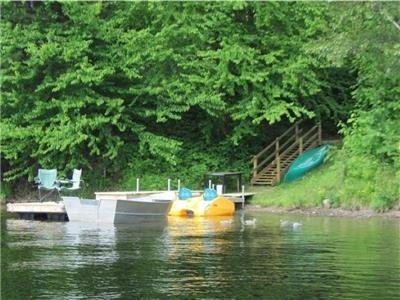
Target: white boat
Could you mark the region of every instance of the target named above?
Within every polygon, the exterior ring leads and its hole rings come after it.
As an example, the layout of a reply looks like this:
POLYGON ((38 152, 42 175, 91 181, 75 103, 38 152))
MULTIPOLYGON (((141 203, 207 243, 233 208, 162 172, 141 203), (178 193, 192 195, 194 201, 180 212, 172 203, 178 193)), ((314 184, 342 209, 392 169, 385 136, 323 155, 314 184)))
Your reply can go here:
POLYGON ((128 199, 84 199, 77 197, 62 197, 68 217, 69 221, 95 222, 100 223, 133 223, 139 221, 145 221, 158 220, 167 216, 175 196, 175 192, 166 192, 153 194, 148 196, 128 199))

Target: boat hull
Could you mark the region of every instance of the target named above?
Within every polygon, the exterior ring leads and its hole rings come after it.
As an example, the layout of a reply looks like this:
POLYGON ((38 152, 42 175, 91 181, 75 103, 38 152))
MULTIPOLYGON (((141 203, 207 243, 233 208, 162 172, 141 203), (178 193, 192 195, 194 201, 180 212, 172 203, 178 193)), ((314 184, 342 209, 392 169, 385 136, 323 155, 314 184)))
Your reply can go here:
POLYGON ((81 199, 77 197, 63 197, 65 208, 70 221, 92 222, 101 223, 133 223, 139 220, 155 220, 166 217, 173 202, 169 200, 145 199, 111 200, 81 199))
POLYGON ((301 177, 310 171, 322 164, 326 156, 329 149, 329 145, 324 145, 317 148, 312 149, 305 152, 294 161, 289 168, 289 169, 284 178, 283 182, 290 182, 297 179, 301 177))
POLYGON ((151 220, 163 218, 167 216, 173 201, 163 200, 151 200, 147 201, 137 200, 117 200, 115 212, 114 223, 128 223, 139 219, 142 220, 151 220))

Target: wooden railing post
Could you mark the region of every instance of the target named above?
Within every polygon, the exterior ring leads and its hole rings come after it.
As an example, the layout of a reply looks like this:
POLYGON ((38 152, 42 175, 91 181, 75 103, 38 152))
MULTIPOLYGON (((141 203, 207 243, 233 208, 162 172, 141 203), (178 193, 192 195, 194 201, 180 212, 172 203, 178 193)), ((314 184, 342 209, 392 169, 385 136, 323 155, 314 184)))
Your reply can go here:
POLYGON ((258 159, 259 158, 255 158, 253 162, 253 177, 254 179, 257 175, 258 159))
POLYGON ((275 147, 275 151, 276 169, 276 175, 277 183, 281 182, 280 181, 281 173, 280 154, 279 155, 280 150, 279 139, 276 139, 275 147))
POLYGON ((322 143, 322 129, 321 122, 319 122, 318 125, 318 145, 321 145, 322 143))
POLYGON ((303 146, 304 148, 303 143, 303 137, 302 135, 299 139, 299 153, 302 154, 303 152, 303 146))
POLYGON ((298 140, 299 136, 299 128, 298 123, 300 122, 296 122, 295 125, 295 136, 296 142, 298 140))

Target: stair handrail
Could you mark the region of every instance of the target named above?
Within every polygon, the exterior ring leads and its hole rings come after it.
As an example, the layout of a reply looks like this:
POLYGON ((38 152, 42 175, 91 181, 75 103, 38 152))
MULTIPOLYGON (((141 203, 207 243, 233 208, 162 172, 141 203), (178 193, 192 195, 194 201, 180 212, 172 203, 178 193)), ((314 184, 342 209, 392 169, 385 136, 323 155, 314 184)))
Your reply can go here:
POLYGON ((269 156, 259 163, 255 169, 257 171, 267 164, 268 162, 272 162, 271 163, 275 160, 275 152, 276 151, 272 152, 269 156), (271 158, 274 158, 272 161, 271 158))
POLYGON ((284 155, 291 150, 296 146, 299 144, 301 139, 299 139, 297 140, 289 146, 283 151, 280 154, 280 156, 283 156, 284 155))
POLYGON ((253 157, 250 162, 250 163, 255 162, 253 161, 257 159, 261 156, 266 152, 273 146, 275 145, 275 139, 274 142, 271 143, 261 151, 257 154, 254 156, 253 157))
POLYGON ((279 141, 291 131, 294 130, 296 131, 296 126, 298 129, 298 126, 304 121, 302 120, 295 122, 295 124, 288 129, 282 134, 278 137, 272 142, 268 145, 262 150, 254 156, 253 157, 250 162, 251 163, 256 159, 257 159, 261 156, 273 146, 275 145, 277 141, 279 141))
POLYGON ((316 125, 314 126, 305 133, 302 135, 304 142, 312 132, 316 129, 318 129, 318 125, 316 125))
MULTIPOLYGON (((293 135, 285 141, 281 146, 282 149, 286 147, 289 143, 290 142, 294 139, 296 141, 297 138, 296 135, 293 135)), ((302 130, 299 130, 300 133, 302 130)))
MULTIPOLYGON (((295 140, 297 140, 299 133, 299 125, 304 121, 302 120, 295 122, 295 124, 288 129, 271 143, 251 159, 250 163, 253 163, 253 169, 252 171, 254 179, 258 174, 260 169, 262 169, 267 165, 273 163, 278 163, 279 165, 279 160, 276 159, 277 154, 279 157, 279 152, 283 150, 283 147, 278 147, 280 140, 291 132, 292 132, 292 135, 296 137, 295 140), (273 147, 275 145, 275 151, 273 151, 264 159, 259 164, 258 159, 273 147)), ((284 142, 284 146, 288 145, 284 142)))
MULTIPOLYGON (((264 168, 264 166, 268 163, 272 163, 276 162, 276 155, 282 156, 282 151, 286 152, 286 148, 293 148, 293 145, 296 145, 298 136, 297 137, 294 133, 292 136, 287 139, 284 143, 277 148, 277 144, 279 144, 280 139, 278 138, 270 145, 275 145, 275 149, 276 150, 271 153, 264 159, 260 162, 254 165, 253 170, 253 174, 257 174, 259 170, 264 168), (294 141, 290 144, 292 145, 288 144, 293 140, 294 141), (277 151, 278 148, 278 153, 277 151)), ((302 128, 296 131, 298 134, 302 132, 302 128)), ((257 161, 252 161, 255 162, 257 161)))
MULTIPOLYGON (((311 141, 311 143, 316 142, 314 141, 319 140, 320 132, 320 124, 317 124, 310 129, 304 134, 299 136, 294 142, 285 149, 283 145, 282 150, 283 150, 280 154, 279 152, 279 157, 286 155, 287 153, 297 146, 299 147, 295 152, 293 155, 297 153, 302 154, 304 150, 304 145, 311 141), (313 134, 312 133, 317 129, 317 133, 313 134), (308 136, 311 135, 310 137, 308 136)), ((277 174, 279 173, 279 175, 283 175, 286 170, 290 166, 288 166, 284 169, 278 170, 277 174)), ((281 181, 280 180, 281 176, 277 177, 277 182, 281 181)), ((284 144, 288 144, 288 140, 287 142, 284 144)))

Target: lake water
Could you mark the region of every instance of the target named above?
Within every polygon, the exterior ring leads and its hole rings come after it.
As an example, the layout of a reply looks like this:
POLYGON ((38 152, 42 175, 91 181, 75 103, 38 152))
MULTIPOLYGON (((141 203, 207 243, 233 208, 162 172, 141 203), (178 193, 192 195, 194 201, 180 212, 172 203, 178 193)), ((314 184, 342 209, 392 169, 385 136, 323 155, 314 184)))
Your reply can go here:
POLYGON ((228 218, 198 219, 169 218, 165 223, 138 225, 104 226, 67 222, 50 222, 30 221, 2 218, 2 240, 1 299, 168 299, 172 298, 189 299, 345 299, 400 299, 400 254, 399 221, 380 218, 359 219, 312 216, 276 215, 258 212, 244 215, 246 219, 257 218, 256 226, 243 226, 238 215, 234 217, 232 225, 219 222, 228 218), (300 221, 305 225, 300 229, 280 228, 279 219, 300 221))

